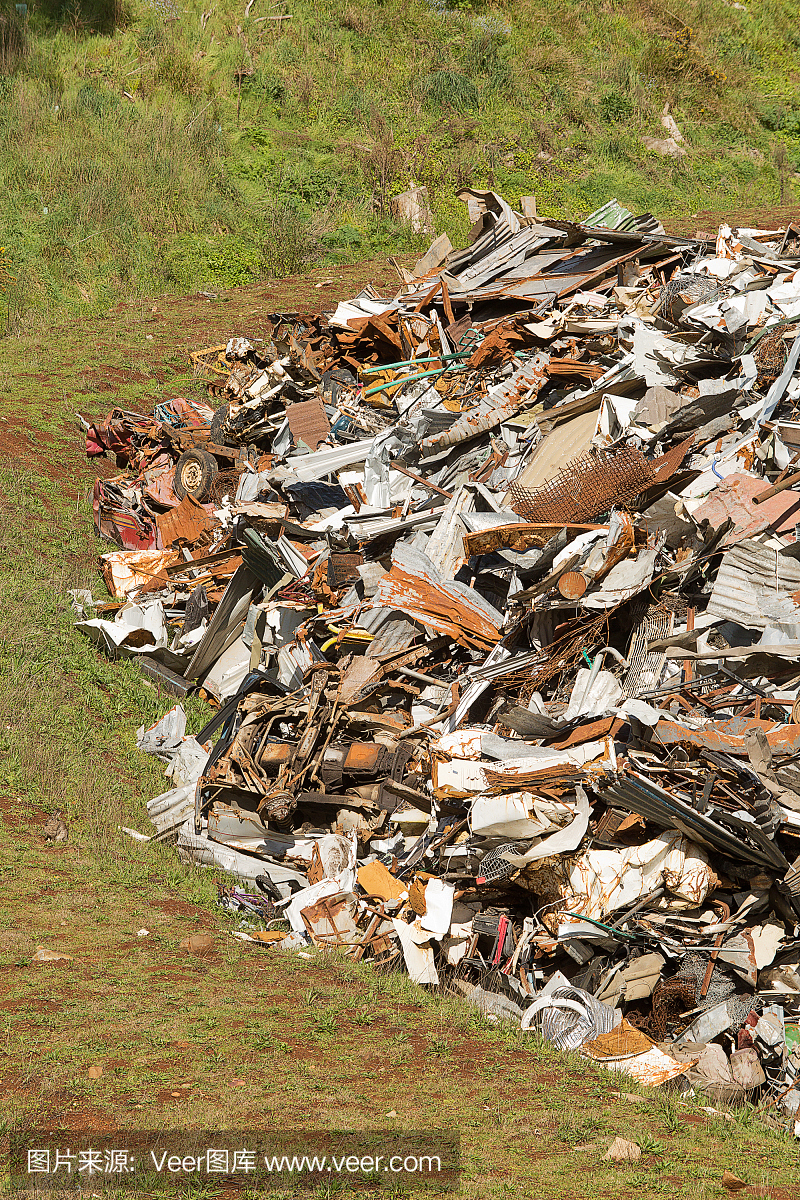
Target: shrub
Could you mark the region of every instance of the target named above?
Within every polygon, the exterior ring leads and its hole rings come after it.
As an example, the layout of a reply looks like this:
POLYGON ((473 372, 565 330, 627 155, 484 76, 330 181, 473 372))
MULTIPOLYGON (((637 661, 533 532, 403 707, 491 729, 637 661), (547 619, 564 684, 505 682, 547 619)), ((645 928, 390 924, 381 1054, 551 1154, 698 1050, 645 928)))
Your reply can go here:
POLYGON ((288 97, 288 91, 283 80, 267 67, 259 66, 251 75, 242 75, 242 93, 270 101, 277 106, 283 105, 288 97))
POLYGON ((363 236, 353 225, 345 224, 337 229, 323 235, 321 239, 322 245, 327 249, 352 249, 363 245, 363 236))
POLYGON ((604 121, 611 123, 630 120, 633 115, 634 107, 632 100, 626 95, 616 90, 612 90, 606 93, 601 97, 599 105, 600 112, 604 121))
POLYGON ((164 24, 151 15, 139 28, 136 37, 138 47, 143 51, 152 52, 165 41, 164 24))
POLYGON ((199 84, 198 73, 195 64, 186 53, 178 49, 172 49, 162 55, 157 66, 157 78, 159 82, 168 87, 174 92, 189 96, 197 91, 199 84))
POLYGON ((109 34, 129 23, 130 13, 126 0, 37 0, 37 12, 49 22, 70 28, 74 34, 85 31, 102 34, 109 34))
POLYGON ((112 93, 91 83, 86 83, 79 89, 75 101, 76 112, 89 114, 102 118, 106 116, 113 110, 118 107, 118 100, 112 93))
POLYGON ((371 130, 373 138, 371 146, 364 148, 355 148, 355 154, 368 185, 371 189, 373 206, 376 212, 383 214, 388 213, 390 197, 395 193, 406 170, 405 156, 396 142, 394 131, 386 118, 374 107, 371 113, 371 130))
POLYGON ((475 33, 467 50, 466 61, 473 70, 491 76, 502 73, 506 67, 505 56, 505 48, 511 33, 511 28, 505 20, 491 16, 484 16, 474 22, 475 33))
POLYGON ((800 137, 800 108, 791 105, 771 106, 763 108, 759 114, 759 119, 762 125, 770 131, 783 133, 791 137, 800 137))
POLYGON ((275 197, 270 197, 264 202, 261 212, 261 260, 264 273, 273 276, 284 276, 302 271, 312 260, 319 247, 319 242, 311 226, 296 209, 275 197))

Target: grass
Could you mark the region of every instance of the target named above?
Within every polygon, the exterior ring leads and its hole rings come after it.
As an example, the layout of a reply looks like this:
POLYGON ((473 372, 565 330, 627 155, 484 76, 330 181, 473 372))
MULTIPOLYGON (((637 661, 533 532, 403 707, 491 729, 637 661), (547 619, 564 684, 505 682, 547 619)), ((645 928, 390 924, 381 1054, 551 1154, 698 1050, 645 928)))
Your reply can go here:
MULTIPOLYGON (((368 966, 319 952, 302 957, 243 944, 230 936, 236 922, 215 905, 216 875, 181 863, 172 849, 129 841, 116 826, 146 827, 143 802, 164 785, 160 765, 135 750, 135 728, 165 712, 173 699, 159 695, 129 662, 108 663, 74 629, 64 590, 75 585, 100 590, 86 491, 92 478, 72 416, 76 407, 94 417, 113 404, 151 403, 194 386, 179 350, 258 329, 261 314, 315 298, 317 274, 267 293, 257 287, 207 300, 124 306, 111 318, 62 325, 0 344, 0 415, 5 449, 0 488, 0 733, 0 1132, 42 1123, 101 1131, 174 1128, 370 1130, 447 1129, 461 1133, 462 1180, 454 1195, 465 1200, 545 1197, 549 1200, 615 1200, 630 1196, 719 1200, 725 1166, 752 1185, 747 1195, 788 1200, 797 1192, 797 1143, 747 1113, 710 1117, 692 1103, 650 1094, 633 1104, 620 1093, 638 1090, 574 1056, 562 1056, 510 1027, 491 1024, 462 1001, 416 987, 404 974, 380 975, 368 966), (54 808, 64 809, 71 831, 67 844, 44 845, 39 825, 54 808), (616 1134, 638 1143, 643 1157, 631 1165, 605 1162, 602 1155, 616 1134), (215 946, 204 958, 180 950, 181 938, 197 930, 212 930, 215 946), (70 962, 38 967, 30 961, 38 944, 73 956, 70 962)), ((319 1196, 423 1195, 371 1186, 319 1192, 319 1196)), ((339 285, 344 295, 367 280, 351 271, 339 285)), ((190 728, 197 730, 205 714, 196 702, 190 705, 190 728)))
POLYGON ((436 228, 463 244, 468 219, 454 192, 464 186, 496 188, 514 202, 533 192, 544 217, 576 217, 615 195, 627 206, 687 225, 698 210, 767 208, 797 202, 800 165, 800 86, 796 69, 800 25, 798 0, 750 0, 746 7, 723 0, 677 0, 668 7, 629 0, 474 0, 297 0, 288 5, 200 0, 132 0, 101 12, 105 0, 82 0, 60 8, 53 0, 30 1, 28 22, 20 22, 12 3, 0 12, 0 245, 0 319, 11 331, 45 325, 60 313, 103 313, 122 298, 237 286, 298 271, 309 262, 331 265, 379 254, 416 252, 424 240, 391 219, 391 198, 413 180, 428 187, 436 228), (659 118, 667 102, 685 137, 688 154, 674 161, 645 150, 643 136, 665 136, 659 118))

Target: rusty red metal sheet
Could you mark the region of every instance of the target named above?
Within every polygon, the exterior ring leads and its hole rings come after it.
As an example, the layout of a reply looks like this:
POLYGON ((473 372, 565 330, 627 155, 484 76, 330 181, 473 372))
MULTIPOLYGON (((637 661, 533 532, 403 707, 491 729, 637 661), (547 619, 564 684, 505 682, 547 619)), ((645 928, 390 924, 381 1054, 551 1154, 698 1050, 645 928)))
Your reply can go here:
POLYGON ((586 524, 573 524, 533 523, 519 522, 463 535, 465 555, 469 556, 490 553, 494 550, 507 547, 518 552, 523 552, 530 548, 543 546, 553 537, 563 530, 576 534, 596 530, 608 530, 608 525, 586 524))
POLYGON ((615 736, 624 723, 620 717, 602 717, 595 721, 583 724, 573 731, 566 737, 550 744, 553 750, 562 750, 607 736, 615 736))
POLYGON ((706 519, 714 529, 730 518, 734 521, 734 527, 727 536, 724 544, 752 536, 771 528, 778 534, 791 534, 793 539, 794 528, 800 520, 800 491, 786 490, 756 505, 752 501, 768 487, 768 481, 745 473, 736 473, 725 477, 714 490, 702 506, 694 511, 693 518, 699 525, 706 519))
POLYGON ((316 451, 320 443, 325 440, 330 432, 330 425, 323 403, 316 398, 311 400, 299 402, 290 405, 286 410, 286 414, 290 430, 296 443, 302 441, 312 452, 316 451))
POLYGON ((218 526, 219 522, 208 514, 204 506, 188 494, 178 505, 156 518, 163 545, 167 547, 180 540, 189 545, 195 543, 218 526))
POLYGON ((347 772, 354 771, 373 772, 378 769, 383 759, 388 758, 386 747, 379 744, 368 742, 353 742, 347 749, 346 756, 342 764, 343 770, 347 772))
POLYGON ((295 751, 295 746, 287 742, 277 742, 275 743, 268 743, 263 746, 258 755, 258 763, 263 767, 270 765, 282 765, 288 762, 291 758, 295 751))
POLYGON ((395 559, 390 570, 381 580, 372 607, 394 608, 452 638, 461 644, 486 651, 500 640, 500 626, 493 623, 487 612, 488 605, 480 603, 480 597, 462 586, 433 577, 427 569, 416 575, 412 574, 395 559))
POLYGON ((703 729, 691 729, 662 718, 654 728, 658 741, 664 745, 684 744, 741 755, 745 755, 744 736, 749 729, 760 728, 765 732, 769 745, 775 750, 791 754, 800 752, 800 724, 790 724, 778 726, 773 722, 743 717, 735 717, 725 722, 717 722, 703 729))

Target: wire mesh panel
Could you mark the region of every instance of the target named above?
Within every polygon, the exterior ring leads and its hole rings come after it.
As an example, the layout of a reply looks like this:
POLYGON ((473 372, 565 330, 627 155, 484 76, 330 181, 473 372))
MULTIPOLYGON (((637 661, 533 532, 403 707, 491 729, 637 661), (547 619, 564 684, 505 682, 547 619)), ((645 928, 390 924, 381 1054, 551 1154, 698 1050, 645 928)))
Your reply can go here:
POLYGON ((568 463, 550 480, 538 489, 530 490, 512 483, 508 494, 512 509, 529 522, 561 524, 588 522, 615 506, 630 503, 654 481, 655 470, 637 447, 623 445, 613 450, 598 450, 586 451, 568 463))

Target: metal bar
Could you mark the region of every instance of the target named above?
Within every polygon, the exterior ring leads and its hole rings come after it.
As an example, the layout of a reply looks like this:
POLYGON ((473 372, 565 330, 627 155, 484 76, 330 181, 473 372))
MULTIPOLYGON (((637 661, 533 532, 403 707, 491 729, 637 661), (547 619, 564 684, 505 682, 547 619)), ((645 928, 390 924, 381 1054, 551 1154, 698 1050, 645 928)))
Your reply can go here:
POLYGON ((442 495, 448 499, 452 499, 453 493, 441 488, 427 480, 404 467, 400 466, 395 462, 390 462, 390 468, 398 471, 416 482, 425 486, 435 492, 442 495))

